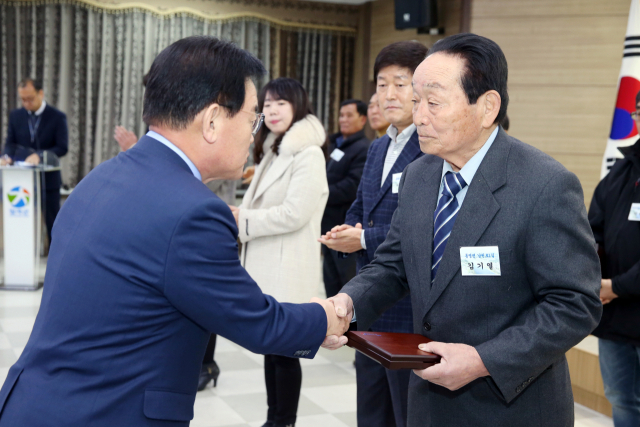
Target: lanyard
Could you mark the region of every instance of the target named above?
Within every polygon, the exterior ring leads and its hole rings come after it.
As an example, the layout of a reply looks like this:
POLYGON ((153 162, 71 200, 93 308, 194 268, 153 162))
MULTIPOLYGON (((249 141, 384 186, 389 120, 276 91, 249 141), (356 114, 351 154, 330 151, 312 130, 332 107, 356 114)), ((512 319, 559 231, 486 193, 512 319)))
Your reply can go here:
POLYGON ((28 118, 28 122, 31 139, 31 143, 33 144, 35 140, 36 134, 37 131, 40 123, 41 117, 41 115, 36 117, 35 123, 31 120, 32 116, 30 115, 28 118))

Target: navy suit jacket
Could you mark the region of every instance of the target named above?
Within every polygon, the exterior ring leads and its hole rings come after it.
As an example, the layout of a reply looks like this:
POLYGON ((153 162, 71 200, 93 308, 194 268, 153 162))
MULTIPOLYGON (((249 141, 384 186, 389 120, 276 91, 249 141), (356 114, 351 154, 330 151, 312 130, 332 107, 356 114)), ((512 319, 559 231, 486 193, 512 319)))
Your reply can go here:
MULTIPOLYGON (((25 108, 15 109, 10 114, 4 153, 15 160, 21 161, 36 151, 42 159, 45 150, 55 153, 59 157, 66 155, 68 148, 68 133, 66 115, 48 104, 41 115, 41 119, 32 144, 28 121, 29 113, 25 108)), ((45 190, 59 190, 61 186, 61 175, 59 171, 45 173, 45 190)))
MULTIPOLYGON (((392 217, 398 205, 398 194, 392 192, 392 175, 403 171, 409 163, 423 156, 419 144, 417 130, 411 137, 396 160, 381 187, 382 174, 386 156, 391 139, 387 134, 372 142, 369 149, 364 169, 357 193, 357 197, 348 212, 345 223, 354 226, 360 222, 365 232, 366 249, 359 252, 357 267, 358 271, 371 262, 377 249, 385 240, 390 228, 392 217)), ((413 323, 410 297, 406 297, 384 313, 372 326, 372 330, 384 332, 413 332, 413 323)))
POLYGON ((295 357, 314 357, 326 333, 327 323, 323 308, 317 304, 281 304, 263 293, 240 264, 237 243, 237 227, 228 206, 194 176, 185 162, 163 144, 146 135, 130 150, 98 166, 80 182, 62 208, 55 223, 41 306, 32 333, 20 358, 10 370, 0 393, 0 426, 64 426, 68 427, 187 426, 192 418, 200 368, 210 333, 217 333, 256 353, 269 353, 295 357))

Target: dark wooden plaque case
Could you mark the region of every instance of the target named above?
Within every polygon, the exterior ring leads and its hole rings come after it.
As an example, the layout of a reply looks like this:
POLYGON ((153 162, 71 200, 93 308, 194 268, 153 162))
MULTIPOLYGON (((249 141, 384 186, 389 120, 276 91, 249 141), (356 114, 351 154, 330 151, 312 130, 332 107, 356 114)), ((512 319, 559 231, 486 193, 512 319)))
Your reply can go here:
POLYGON ((357 331, 349 331, 345 335, 348 339, 347 346, 351 347, 378 362, 386 368, 394 370, 399 369, 424 369, 440 361, 440 356, 435 354, 422 351, 418 349, 418 345, 430 342, 431 340, 419 334, 357 331))

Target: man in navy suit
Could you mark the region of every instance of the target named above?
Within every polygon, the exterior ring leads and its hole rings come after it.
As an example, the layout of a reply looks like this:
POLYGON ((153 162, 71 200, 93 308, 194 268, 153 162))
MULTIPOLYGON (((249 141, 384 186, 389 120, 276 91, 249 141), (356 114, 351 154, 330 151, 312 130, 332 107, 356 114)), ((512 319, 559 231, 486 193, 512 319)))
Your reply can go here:
MULTIPOLYGON (((25 78, 19 84, 18 91, 23 108, 13 110, 10 114, 3 158, 0 162, 4 165, 17 161, 24 161, 36 165, 41 163, 46 152, 61 157, 67 153, 68 145, 68 133, 66 115, 45 102, 43 89, 40 81, 30 78, 25 78)), ((51 243, 51 233, 53 225, 60 208, 60 198, 61 176, 60 171, 46 172, 43 187, 43 206, 49 241, 51 243)))
MULTIPOLYGON (((422 156, 412 113, 412 90, 411 83, 414 71, 427 55, 427 48, 418 42, 398 42, 385 47, 377 56, 374 66, 374 77, 377 83, 377 95, 384 117, 391 125, 384 136, 372 142, 367 157, 356 200, 348 211, 345 224, 333 228, 320 241, 330 248, 345 253, 358 252, 358 271, 371 262, 378 247, 385 239, 390 228, 392 216, 398 205, 398 185, 403 171, 408 164, 422 156)), ((406 427, 409 374, 409 370, 388 370, 360 353, 356 353, 357 395, 357 411, 358 425, 372 427, 406 427)), ((386 332, 413 332, 412 314, 410 297, 406 297, 391 308, 372 325, 370 330, 386 332)))
POLYGON ((254 352, 299 357, 313 357, 327 333, 343 334, 348 325, 338 321, 332 303, 281 304, 263 292, 240 265, 237 244, 237 225, 230 208, 203 184, 214 179, 239 179, 254 135, 263 120, 257 112, 257 94, 252 80, 266 72, 260 61, 232 44, 206 36, 181 39, 162 51, 151 66, 144 101, 144 119, 151 129, 133 148, 98 166, 81 181, 62 208, 55 226, 41 306, 31 336, 19 360, 10 370, 0 393, 0 427, 61 426, 71 427, 188 426, 191 420, 202 359, 211 332, 218 333, 254 352))

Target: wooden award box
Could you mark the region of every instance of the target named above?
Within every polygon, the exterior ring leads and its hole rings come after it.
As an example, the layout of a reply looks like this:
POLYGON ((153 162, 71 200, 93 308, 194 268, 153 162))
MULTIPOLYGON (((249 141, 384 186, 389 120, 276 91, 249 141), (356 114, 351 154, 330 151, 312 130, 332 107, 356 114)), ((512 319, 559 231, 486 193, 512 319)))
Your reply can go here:
POLYGON ((376 361, 388 369, 424 369, 440 361, 440 356, 419 350, 417 345, 430 342, 431 340, 419 334, 379 332, 355 331, 349 331, 345 335, 348 339, 347 345, 357 350, 376 361))

